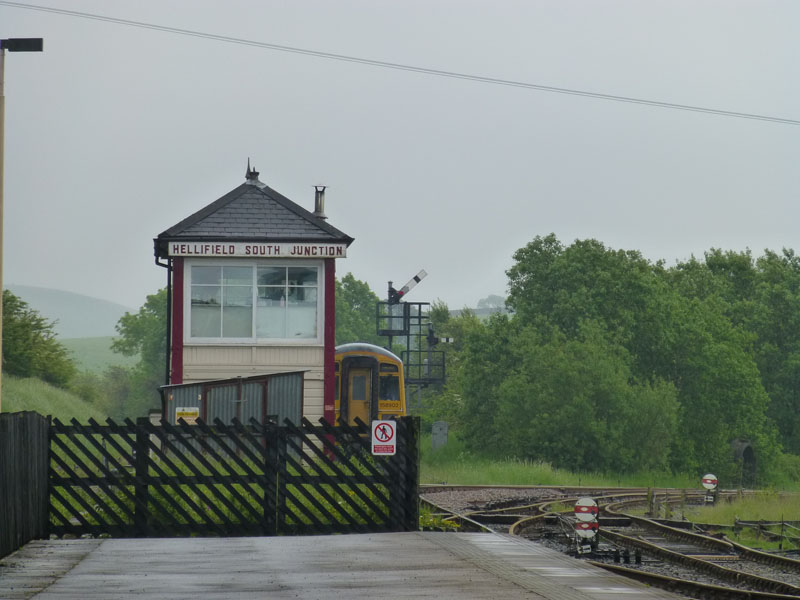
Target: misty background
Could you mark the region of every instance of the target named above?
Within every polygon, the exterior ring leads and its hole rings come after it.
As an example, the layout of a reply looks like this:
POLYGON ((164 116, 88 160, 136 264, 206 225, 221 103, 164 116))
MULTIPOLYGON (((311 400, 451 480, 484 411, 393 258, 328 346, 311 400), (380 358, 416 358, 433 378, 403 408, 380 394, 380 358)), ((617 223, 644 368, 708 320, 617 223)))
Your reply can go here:
POLYGON ((67 0, 34 5, 84 13, 84 17, 30 9, 34 4, 0 1, 0 37, 44 37, 44 53, 6 53, 5 204, 4 283, 54 288, 136 307, 166 283, 165 270, 154 266, 152 237, 243 183, 248 157, 265 183, 311 210, 314 184, 328 184, 326 210, 330 223, 355 238, 337 273, 351 272, 383 297, 388 279, 398 288, 424 267, 430 275, 413 291, 413 301, 443 300, 452 308, 471 306, 490 294, 504 295, 513 252, 537 236, 553 232, 565 243, 588 237, 671 264, 714 247, 734 250, 797 247, 800 138, 798 125, 612 101, 413 72, 248 45, 246 40, 497 79, 797 120, 800 3, 789 1, 738 2, 534 1, 281 2, 182 0, 122 2, 67 0), (236 38, 235 44, 88 18, 104 16, 236 38))

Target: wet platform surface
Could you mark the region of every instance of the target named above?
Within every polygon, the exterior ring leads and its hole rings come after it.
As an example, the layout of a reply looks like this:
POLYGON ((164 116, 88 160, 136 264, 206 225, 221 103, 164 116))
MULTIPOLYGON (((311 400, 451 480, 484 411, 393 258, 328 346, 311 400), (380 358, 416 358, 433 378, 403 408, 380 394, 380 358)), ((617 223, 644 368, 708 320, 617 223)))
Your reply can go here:
POLYGON ((69 540, 34 541, 0 562, 0 599, 35 598, 39 600, 143 598, 173 599, 204 598, 234 599, 257 598, 296 599, 457 598, 461 600, 484 599, 612 600, 637 599, 674 599, 678 596, 633 582, 531 542, 501 534, 412 532, 406 533, 295 537, 69 540))

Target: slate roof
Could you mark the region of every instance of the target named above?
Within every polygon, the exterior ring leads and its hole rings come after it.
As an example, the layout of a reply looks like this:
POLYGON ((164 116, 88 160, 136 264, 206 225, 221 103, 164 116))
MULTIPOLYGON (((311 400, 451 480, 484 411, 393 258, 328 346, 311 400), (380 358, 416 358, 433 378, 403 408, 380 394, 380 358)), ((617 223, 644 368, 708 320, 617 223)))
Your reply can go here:
POLYGON ((161 233, 154 240, 156 256, 163 258, 167 256, 168 243, 176 241, 285 242, 297 242, 344 243, 349 245, 354 239, 256 179, 243 184, 197 212, 161 233))

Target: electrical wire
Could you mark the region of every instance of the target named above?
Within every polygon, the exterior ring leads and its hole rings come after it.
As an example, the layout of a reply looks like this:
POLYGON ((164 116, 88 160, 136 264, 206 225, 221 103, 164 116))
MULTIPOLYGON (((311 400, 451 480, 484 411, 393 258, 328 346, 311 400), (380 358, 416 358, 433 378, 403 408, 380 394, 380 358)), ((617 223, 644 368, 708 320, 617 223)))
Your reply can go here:
POLYGON ((407 71, 434 76, 465 80, 487 84, 508 86, 610 101, 629 103, 668 109, 695 112, 722 116, 771 122, 790 125, 800 125, 800 120, 791 119, 758 114, 724 110, 692 105, 658 101, 632 97, 579 90, 469 74, 364 58, 252 40, 142 22, 96 14, 5 0, 0 0, 0 5, 10 7, 58 14, 78 18, 101 21, 115 24, 153 30, 168 33, 260 48, 376 67, 407 71))

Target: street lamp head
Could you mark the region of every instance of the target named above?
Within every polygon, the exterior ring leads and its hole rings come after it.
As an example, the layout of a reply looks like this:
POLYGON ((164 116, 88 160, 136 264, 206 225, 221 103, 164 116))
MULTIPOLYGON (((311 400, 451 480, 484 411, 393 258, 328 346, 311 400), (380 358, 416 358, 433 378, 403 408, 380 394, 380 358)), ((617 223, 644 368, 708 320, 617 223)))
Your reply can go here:
POLYGON ((12 38, 10 39, 0 39, 0 49, 9 51, 10 52, 43 52, 43 38, 12 38))

